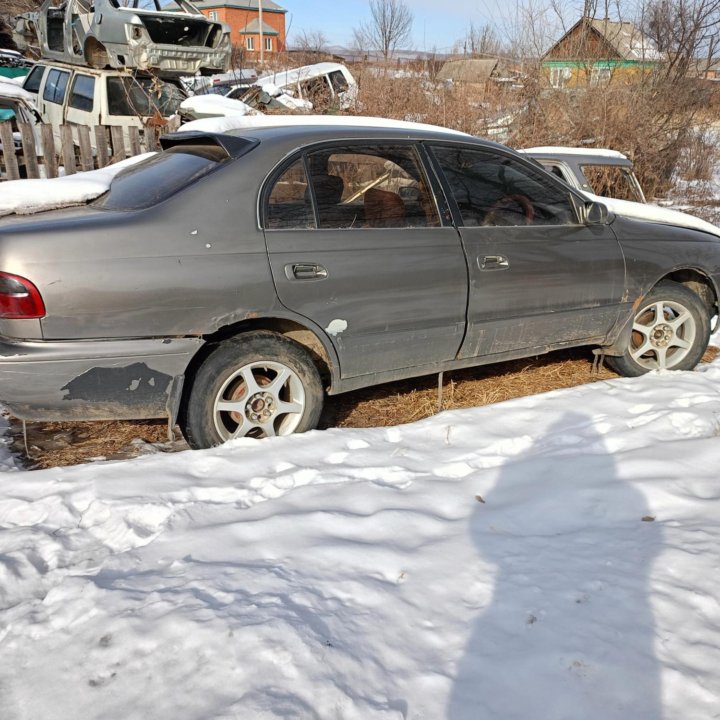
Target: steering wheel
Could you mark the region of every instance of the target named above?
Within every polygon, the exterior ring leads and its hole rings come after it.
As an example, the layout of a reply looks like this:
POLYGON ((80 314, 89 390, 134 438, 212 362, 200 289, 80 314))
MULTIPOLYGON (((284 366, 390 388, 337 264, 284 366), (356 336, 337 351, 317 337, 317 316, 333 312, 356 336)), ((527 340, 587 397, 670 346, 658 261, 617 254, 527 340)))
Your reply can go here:
POLYGON ((515 205, 521 209, 524 220, 522 224, 527 225, 531 224, 534 218, 534 209, 530 201, 526 196, 519 194, 510 194, 502 197, 491 206, 486 214, 483 223, 485 225, 517 225, 522 223, 512 222, 518 213, 513 212, 509 222, 497 222, 502 216, 504 209, 515 205))

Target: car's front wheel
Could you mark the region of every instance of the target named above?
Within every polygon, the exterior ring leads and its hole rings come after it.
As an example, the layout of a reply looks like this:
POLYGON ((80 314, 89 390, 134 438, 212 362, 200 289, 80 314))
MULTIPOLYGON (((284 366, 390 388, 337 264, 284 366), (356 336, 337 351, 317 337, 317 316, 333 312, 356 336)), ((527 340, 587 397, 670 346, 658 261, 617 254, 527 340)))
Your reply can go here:
POLYGON ((608 365, 624 376, 638 376, 655 369, 690 370, 695 367, 702 357, 707 347, 710 333, 710 319, 708 309, 698 295, 687 288, 674 282, 666 281, 657 285, 642 301, 634 317, 629 345, 623 356, 607 357, 608 365))
POLYGON ((233 438, 248 437, 257 438, 303 432, 317 426, 323 403, 323 389, 318 371, 307 352, 294 341, 270 332, 259 331, 241 335, 224 342, 211 352, 197 371, 181 413, 180 423, 187 442, 195 449, 212 447, 233 438))

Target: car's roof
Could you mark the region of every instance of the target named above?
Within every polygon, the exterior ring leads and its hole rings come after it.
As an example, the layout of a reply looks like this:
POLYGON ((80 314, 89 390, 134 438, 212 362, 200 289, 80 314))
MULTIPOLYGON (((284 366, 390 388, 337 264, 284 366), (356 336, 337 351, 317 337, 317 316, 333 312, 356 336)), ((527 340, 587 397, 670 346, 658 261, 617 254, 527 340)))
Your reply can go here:
POLYGON ((591 164, 614 165, 628 167, 632 166, 632 161, 618 151, 602 148, 583 148, 542 146, 522 149, 517 152, 529 155, 539 160, 566 160, 583 164, 591 164))
POLYGON ((317 64, 308 65, 287 70, 282 70, 260 76, 257 80, 257 84, 262 86, 268 84, 272 84, 282 86, 296 83, 300 81, 314 78, 338 70, 342 71, 344 68, 343 64, 332 62, 322 62, 317 64))
MULTIPOLYGON (((262 135, 268 139, 279 136, 305 138, 311 134, 315 137, 325 134, 329 139, 345 136, 350 136, 406 138, 411 137, 416 139, 429 138, 453 139, 459 141, 474 141, 478 139, 468 134, 434 125, 373 117, 351 116, 297 115, 264 115, 252 116, 238 116, 207 118, 193 121, 182 126, 179 132, 194 131, 215 134, 232 134, 241 136, 262 135)), ((483 141, 492 146, 501 147, 489 141, 483 141)))
POLYGON ((36 61, 36 66, 41 66, 60 69, 70 72, 75 72, 103 77, 114 77, 118 76, 125 77, 130 77, 135 74, 129 69, 95 68, 84 65, 77 65, 46 58, 41 58, 36 61))
MULTIPOLYGON (((440 129, 438 131, 401 127, 379 126, 356 124, 358 125, 309 125, 305 126, 287 125, 232 129, 221 133, 207 133, 207 135, 226 135, 237 138, 256 139, 263 143, 290 142, 298 147, 326 141, 349 140, 371 140, 375 141, 410 140, 434 140, 440 142, 465 142, 508 151, 507 147, 493 142, 461 133, 451 134, 440 129)), ((174 136, 182 135, 182 130, 174 136)))

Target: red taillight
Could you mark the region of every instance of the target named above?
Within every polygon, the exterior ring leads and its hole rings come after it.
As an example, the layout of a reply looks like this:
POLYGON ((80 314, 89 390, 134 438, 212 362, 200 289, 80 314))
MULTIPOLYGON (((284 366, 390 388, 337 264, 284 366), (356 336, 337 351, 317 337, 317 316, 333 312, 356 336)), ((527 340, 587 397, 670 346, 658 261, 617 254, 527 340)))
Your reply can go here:
POLYGON ((38 290, 33 283, 22 277, 0 271, 0 318, 9 319, 32 319, 45 317, 46 312, 44 303, 38 290))

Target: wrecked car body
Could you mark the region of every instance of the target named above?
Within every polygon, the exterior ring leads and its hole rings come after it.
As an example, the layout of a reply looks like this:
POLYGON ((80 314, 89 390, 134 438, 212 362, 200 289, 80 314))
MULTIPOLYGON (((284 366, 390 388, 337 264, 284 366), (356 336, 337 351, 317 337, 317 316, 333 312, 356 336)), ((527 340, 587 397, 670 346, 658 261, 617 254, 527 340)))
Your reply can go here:
POLYGON ((307 101, 317 111, 333 106, 346 110, 355 104, 357 97, 357 83, 348 68, 341 63, 323 62, 268 74, 258 78, 256 85, 265 89, 272 98, 281 92, 290 95, 297 100, 307 101))
POLYGON ((622 153, 612 150, 600 148, 546 147, 544 146, 520 150, 519 152, 528 154, 550 171, 575 188, 595 195, 642 203, 647 201, 633 169, 633 162, 622 153))
POLYGON ((25 13, 17 18, 14 37, 20 47, 33 49, 44 58, 96 68, 136 69, 176 76, 196 73, 207 74, 228 70, 231 49, 228 31, 222 24, 208 20, 189 0, 45 0, 38 11, 25 13))
POLYGON ((224 132, 180 132, 163 138, 164 151, 117 172, 107 191, 89 205, 0 220, 0 402, 19 418, 31 420, 140 418, 161 417, 179 423, 191 447, 209 447, 233 438, 284 435, 316 427, 325 396, 385 382, 535 355, 570 346, 595 346, 622 375, 638 375, 655 369, 686 370, 696 366, 707 346, 712 318, 717 315, 720 278, 720 230, 707 223, 683 228, 672 213, 647 222, 612 211, 508 148, 447 129, 355 117, 328 119, 249 117, 255 127, 224 132))

